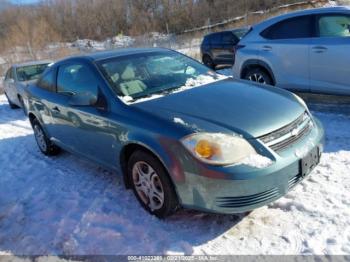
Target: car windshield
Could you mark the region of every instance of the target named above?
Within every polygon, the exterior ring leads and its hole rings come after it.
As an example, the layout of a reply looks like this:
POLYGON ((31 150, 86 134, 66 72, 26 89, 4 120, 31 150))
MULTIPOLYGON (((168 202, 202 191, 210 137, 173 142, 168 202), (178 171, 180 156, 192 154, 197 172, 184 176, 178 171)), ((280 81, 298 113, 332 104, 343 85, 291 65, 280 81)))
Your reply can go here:
POLYGON ((16 72, 18 81, 22 82, 24 81, 37 80, 46 68, 47 68, 48 64, 47 62, 46 64, 42 64, 34 65, 27 66, 17 67, 16 72))
POLYGON ((220 76, 195 60, 187 57, 176 52, 168 51, 162 51, 158 52, 149 52, 141 54, 137 54, 118 57, 102 61, 98 64, 109 81, 115 93, 120 97, 128 98, 128 100, 134 100, 155 95, 165 95, 185 87, 191 87, 219 80, 220 76))

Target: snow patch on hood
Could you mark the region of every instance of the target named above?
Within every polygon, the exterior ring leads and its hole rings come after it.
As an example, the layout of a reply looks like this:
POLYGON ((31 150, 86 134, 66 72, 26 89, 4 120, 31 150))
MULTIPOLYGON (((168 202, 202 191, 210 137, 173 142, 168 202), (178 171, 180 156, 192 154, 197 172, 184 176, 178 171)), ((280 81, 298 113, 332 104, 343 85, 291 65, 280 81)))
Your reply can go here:
POLYGON ((273 162, 272 160, 264 156, 257 154, 252 154, 242 160, 239 164, 242 164, 247 165, 251 167, 258 168, 265 168, 271 165, 273 162))
POLYGON ((131 96, 117 96, 126 104, 133 104, 155 99, 171 94, 177 93, 197 87, 201 86, 215 82, 229 78, 229 77, 222 75, 218 74, 212 75, 206 74, 204 75, 199 75, 198 77, 194 78, 189 78, 184 85, 171 91, 171 92, 164 94, 156 94, 148 96, 143 98, 137 99, 134 100, 131 96))
POLYGON ((196 132, 200 132, 201 130, 197 125, 193 124, 186 123, 184 120, 178 117, 174 117, 173 120, 174 123, 187 127, 188 127, 196 131, 196 132))
POLYGON ((173 120, 175 121, 173 122, 183 125, 188 125, 180 118, 175 117, 173 120))

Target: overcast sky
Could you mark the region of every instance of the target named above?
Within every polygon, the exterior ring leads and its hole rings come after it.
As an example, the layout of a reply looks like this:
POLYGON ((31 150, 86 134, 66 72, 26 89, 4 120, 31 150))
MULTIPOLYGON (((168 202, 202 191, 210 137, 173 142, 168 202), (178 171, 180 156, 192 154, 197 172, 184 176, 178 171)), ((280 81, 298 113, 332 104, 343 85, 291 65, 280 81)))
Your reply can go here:
POLYGON ((39 1, 37 0, 11 0, 9 1, 15 4, 29 4, 34 3, 39 1))

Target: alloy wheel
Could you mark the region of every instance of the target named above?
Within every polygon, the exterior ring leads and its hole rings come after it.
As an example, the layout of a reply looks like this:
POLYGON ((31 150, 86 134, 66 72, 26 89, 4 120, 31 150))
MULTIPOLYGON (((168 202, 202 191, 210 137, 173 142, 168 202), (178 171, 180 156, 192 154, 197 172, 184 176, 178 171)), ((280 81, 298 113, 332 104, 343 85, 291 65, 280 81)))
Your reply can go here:
POLYGON ((140 198, 145 205, 149 207, 152 211, 156 210, 161 209, 164 203, 164 190, 160 178, 154 169, 150 165, 142 161, 140 161, 135 163, 132 169, 132 176, 134 185, 137 193, 140 198))
POLYGON ((247 78, 251 81, 256 82, 262 84, 266 84, 266 81, 263 75, 258 73, 253 73, 255 74, 252 74, 247 78))
POLYGON ((47 147, 45 135, 42 129, 37 125, 35 125, 34 128, 34 132, 35 138, 40 149, 45 152, 47 149, 47 147))

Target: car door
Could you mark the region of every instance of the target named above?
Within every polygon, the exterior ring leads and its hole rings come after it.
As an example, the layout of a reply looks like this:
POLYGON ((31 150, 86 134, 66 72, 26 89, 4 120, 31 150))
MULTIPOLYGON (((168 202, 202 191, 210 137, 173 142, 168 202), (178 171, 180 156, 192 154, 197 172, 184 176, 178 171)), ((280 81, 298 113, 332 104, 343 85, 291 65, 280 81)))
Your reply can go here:
POLYGON ((350 14, 336 14, 326 14, 317 16, 316 20, 317 38, 313 39, 311 47, 310 60, 310 87, 311 91, 324 93, 346 95, 350 95, 350 55, 349 51, 350 47, 350 14))
POLYGON ((98 73, 94 67, 88 64, 81 62, 70 62, 58 66, 57 77, 57 97, 55 106, 51 109, 53 112, 55 127, 53 133, 54 138, 58 144, 68 149, 108 166, 115 166, 116 156, 116 138, 110 130, 110 123, 108 119, 108 112, 107 108, 101 109, 94 105, 78 105, 71 102, 78 96, 85 93, 93 96, 97 99, 105 99, 101 87, 105 85, 97 75, 98 73))
POLYGON ((290 18, 276 23, 263 31, 260 35, 266 39, 260 43, 259 59, 270 66, 274 74, 276 80, 276 84, 280 87, 288 89, 304 91, 309 91, 309 50, 314 32, 313 16, 309 15, 290 18))

